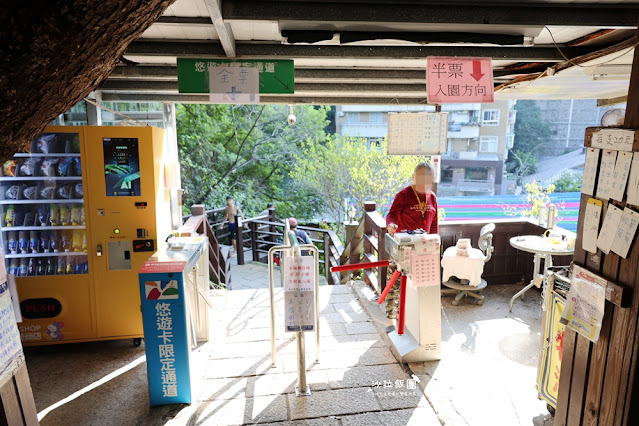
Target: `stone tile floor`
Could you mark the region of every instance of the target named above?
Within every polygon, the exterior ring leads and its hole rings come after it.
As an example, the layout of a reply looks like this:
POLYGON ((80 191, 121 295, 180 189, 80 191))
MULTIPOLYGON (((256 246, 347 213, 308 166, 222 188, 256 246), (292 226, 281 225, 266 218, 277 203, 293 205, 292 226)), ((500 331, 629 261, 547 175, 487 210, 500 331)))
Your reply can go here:
POLYGON ((196 424, 246 424, 284 422, 299 424, 441 424, 419 388, 408 389, 407 385, 412 379, 408 372, 399 365, 349 286, 322 286, 320 290, 320 363, 315 362, 315 333, 306 333, 307 380, 313 394, 308 397, 296 397, 297 369, 296 343, 292 334, 284 332, 284 319, 282 314, 283 292, 276 288, 276 334, 277 362, 275 367, 271 367, 270 344, 270 310, 269 294, 267 289, 223 291, 212 291, 213 302, 219 307, 212 324, 217 333, 210 351, 197 412, 196 424))

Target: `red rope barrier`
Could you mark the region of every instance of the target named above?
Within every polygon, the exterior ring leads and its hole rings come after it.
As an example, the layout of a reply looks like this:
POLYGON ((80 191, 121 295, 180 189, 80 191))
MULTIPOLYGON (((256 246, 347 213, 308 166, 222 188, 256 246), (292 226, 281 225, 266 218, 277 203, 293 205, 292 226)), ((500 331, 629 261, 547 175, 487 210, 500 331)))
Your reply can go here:
POLYGON ((358 270, 365 269, 369 269, 379 267, 385 267, 389 266, 389 260, 384 260, 380 261, 363 263, 348 265, 342 265, 331 267, 330 272, 340 272, 358 270))
POLYGON ((402 275, 400 283, 400 300, 398 312, 398 325, 397 329, 398 335, 403 335, 405 327, 405 305, 406 293, 407 279, 406 275, 402 275))
POLYGON ((390 280, 381 294, 378 300, 378 304, 380 304, 381 305, 392 288, 397 279, 401 274, 401 272, 397 269, 392 275, 390 280))

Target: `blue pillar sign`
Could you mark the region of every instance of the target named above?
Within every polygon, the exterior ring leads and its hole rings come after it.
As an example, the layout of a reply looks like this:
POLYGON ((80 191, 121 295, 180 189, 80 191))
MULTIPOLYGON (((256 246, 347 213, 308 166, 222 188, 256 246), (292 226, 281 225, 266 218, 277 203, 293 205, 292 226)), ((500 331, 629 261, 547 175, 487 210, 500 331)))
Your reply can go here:
POLYGON ((191 403, 190 356, 184 274, 186 262, 146 262, 139 271, 139 278, 146 353, 150 403, 156 405, 191 403))

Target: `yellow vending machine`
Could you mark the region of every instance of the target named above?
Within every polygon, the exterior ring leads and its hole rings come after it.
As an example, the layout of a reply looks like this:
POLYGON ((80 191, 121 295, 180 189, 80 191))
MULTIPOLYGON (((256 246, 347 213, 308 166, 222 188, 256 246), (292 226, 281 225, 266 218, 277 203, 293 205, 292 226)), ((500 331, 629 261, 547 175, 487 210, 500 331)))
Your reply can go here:
POLYGON ((3 165, 0 180, 1 236, 8 273, 15 273, 23 321, 19 326, 23 344, 30 345, 128 338, 139 339, 143 336, 137 272, 142 263, 155 251, 159 240, 164 241, 171 230, 168 194, 164 182, 164 130, 152 127, 63 126, 47 128, 31 145, 30 152, 17 154, 3 165))

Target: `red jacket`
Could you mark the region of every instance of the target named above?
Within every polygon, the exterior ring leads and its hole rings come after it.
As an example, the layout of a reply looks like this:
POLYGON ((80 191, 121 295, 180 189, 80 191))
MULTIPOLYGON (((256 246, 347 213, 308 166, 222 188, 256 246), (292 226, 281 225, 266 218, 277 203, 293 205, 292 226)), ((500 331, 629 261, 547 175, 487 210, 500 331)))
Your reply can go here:
POLYGON ((423 220, 422 217, 416 195, 411 186, 403 189, 396 195, 390 210, 386 218, 386 222, 387 226, 392 223, 396 224, 398 227, 397 231, 400 232, 408 230, 413 231, 421 228, 431 234, 438 234, 439 230, 438 226, 437 203, 437 199, 435 194, 430 191, 428 195, 424 194, 418 194, 421 203, 427 202, 426 209, 423 220))

